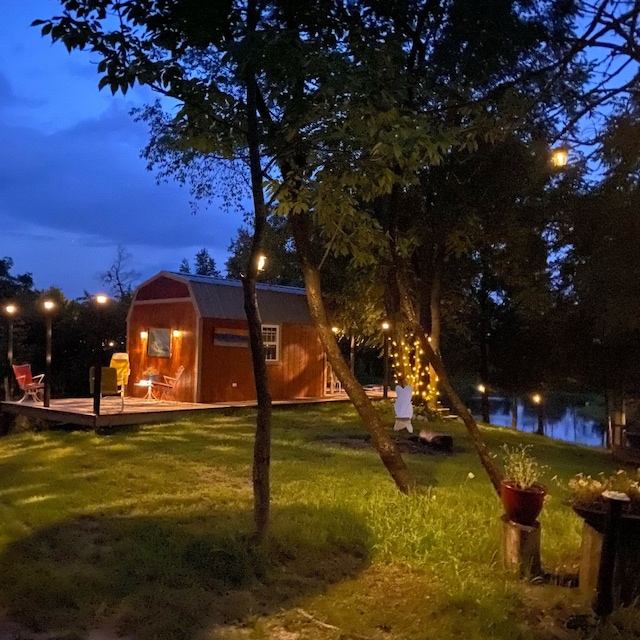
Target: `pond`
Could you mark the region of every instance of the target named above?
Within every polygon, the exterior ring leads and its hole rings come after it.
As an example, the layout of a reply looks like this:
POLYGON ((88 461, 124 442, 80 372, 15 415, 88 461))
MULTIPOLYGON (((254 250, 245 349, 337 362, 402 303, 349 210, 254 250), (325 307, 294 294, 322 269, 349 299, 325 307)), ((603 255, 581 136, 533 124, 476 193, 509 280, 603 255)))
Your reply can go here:
MULTIPOLYGON (((548 404, 543 406, 543 423, 545 435, 551 438, 593 446, 605 446, 605 431, 603 422, 586 416, 583 412, 589 407, 584 402, 580 404, 570 402, 561 398, 551 399, 548 404)), ((517 405, 517 429, 526 432, 536 432, 538 424, 537 408, 533 403, 518 398, 517 405)), ((499 426, 511 426, 512 422, 511 409, 511 400, 504 397, 490 396, 490 423, 499 426)), ((480 420, 480 396, 469 399, 469 406, 475 418, 480 420)))

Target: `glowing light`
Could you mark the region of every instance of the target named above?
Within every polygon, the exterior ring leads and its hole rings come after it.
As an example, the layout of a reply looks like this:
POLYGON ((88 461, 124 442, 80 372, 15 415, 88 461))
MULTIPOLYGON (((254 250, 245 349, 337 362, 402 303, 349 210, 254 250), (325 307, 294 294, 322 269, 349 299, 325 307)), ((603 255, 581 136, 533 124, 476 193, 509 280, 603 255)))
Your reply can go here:
POLYGON ((553 165, 557 168, 561 168, 566 166, 568 161, 568 149, 565 147, 558 147, 552 151, 552 159, 553 165))
POLYGON ((17 311, 17 306, 13 304, 8 304, 7 306, 6 304, 5 310, 7 314, 12 315, 16 313, 17 311))
POLYGON ((102 305, 107 303, 109 299, 107 295, 103 294, 99 294, 95 296, 95 299, 98 304, 102 305))
POLYGON ((173 338, 179 338, 181 334, 180 330, 173 330, 172 333, 173 338))
POLYGON ((533 402, 536 404, 540 404, 542 400, 542 399, 541 395, 536 393, 532 397, 533 402))
POLYGON ((339 332, 339 328, 335 326, 333 326, 332 329, 331 329, 334 334, 337 334, 339 332))
POLYGON ((140 338, 144 340, 148 338, 148 332, 146 331, 141 331, 140 334, 140 338))
POLYGON ((484 394, 486 390, 486 389, 485 385, 481 384, 480 383, 477 387, 477 389, 480 393, 484 394))
POLYGON ((258 257, 258 261, 257 270, 262 272, 265 268, 267 259, 265 255, 261 255, 259 256, 258 257))
POLYGON ((383 322, 381 326, 384 331, 385 331, 389 330, 390 326, 389 322, 385 321, 386 322, 383 322))
POLYGON ((45 300, 43 304, 44 308, 48 311, 52 310, 55 306, 55 303, 51 300, 45 300))

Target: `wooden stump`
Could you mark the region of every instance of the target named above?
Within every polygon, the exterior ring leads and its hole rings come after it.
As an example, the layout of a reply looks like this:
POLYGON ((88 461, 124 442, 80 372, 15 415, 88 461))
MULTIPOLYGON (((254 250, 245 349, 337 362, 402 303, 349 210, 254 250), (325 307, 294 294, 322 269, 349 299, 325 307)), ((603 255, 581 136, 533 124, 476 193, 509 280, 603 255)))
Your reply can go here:
MULTIPOLYGON (((613 601, 614 607, 627 606, 631 604, 635 598, 640 596, 640 546, 637 542, 640 538, 640 521, 623 519, 614 560, 613 589, 613 601)), ((604 535, 599 522, 594 519, 589 523, 585 521, 583 527, 580 565, 579 570, 579 590, 587 601, 595 601, 604 535)))
POLYGON ((536 575, 540 575, 541 571, 540 548, 540 523, 536 522, 531 526, 521 525, 508 519, 505 513, 501 518, 501 543, 500 547, 502 564, 506 569, 514 571, 521 577, 536 575))

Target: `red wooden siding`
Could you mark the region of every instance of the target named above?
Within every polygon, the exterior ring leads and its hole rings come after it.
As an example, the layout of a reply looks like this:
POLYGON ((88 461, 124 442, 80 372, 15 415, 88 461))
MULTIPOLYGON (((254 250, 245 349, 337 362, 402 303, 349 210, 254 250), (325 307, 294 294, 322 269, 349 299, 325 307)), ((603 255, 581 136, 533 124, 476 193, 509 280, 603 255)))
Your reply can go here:
POLYGON ((190 297, 188 286, 186 284, 164 276, 161 276, 139 288, 136 294, 136 301, 167 299, 186 298, 190 297))
MULTIPOLYGON (((214 345, 216 331, 223 333, 227 330, 247 329, 246 322, 239 321, 206 319, 203 323, 202 348, 201 388, 199 402, 209 402, 255 400, 256 396, 250 347, 214 345)), ((321 397, 323 390, 323 352, 315 331, 312 327, 298 325, 281 325, 280 350, 280 361, 267 363, 267 367, 273 400, 277 400, 307 397, 321 397)))
POLYGON ((282 324, 281 328, 280 349, 280 358, 278 362, 268 362, 267 365, 273 398, 277 400, 310 397, 321 397, 323 393, 323 372, 324 362, 323 351, 314 328, 307 326, 282 324))
POLYGON ((139 381, 145 369, 150 366, 156 367, 161 375, 173 376, 179 366, 185 366, 185 371, 176 390, 176 400, 191 402, 196 400, 195 392, 196 386, 196 351, 197 329, 195 309, 190 299, 186 300, 164 303, 133 304, 130 314, 128 328, 128 347, 131 369, 128 393, 134 396, 142 396, 145 390, 134 386, 135 382, 139 381), (150 357, 147 354, 147 340, 140 337, 140 333, 154 327, 180 331, 179 337, 172 337, 171 358, 150 357))

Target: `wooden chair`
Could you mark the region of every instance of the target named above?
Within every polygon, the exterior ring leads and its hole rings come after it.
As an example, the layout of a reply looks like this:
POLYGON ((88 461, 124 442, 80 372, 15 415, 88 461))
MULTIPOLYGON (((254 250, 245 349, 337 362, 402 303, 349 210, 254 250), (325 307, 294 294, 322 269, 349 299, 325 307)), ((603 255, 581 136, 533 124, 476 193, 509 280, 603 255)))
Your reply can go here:
MULTIPOLYGON (((109 396, 120 396, 121 404, 121 411, 124 411, 124 403, 123 386, 118 384, 118 372, 116 368, 112 367, 102 367, 100 389, 102 397, 109 396)), ((91 367, 89 375, 90 389, 91 396, 94 392, 95 367, 91 367)))
POLYGON ((23 364, 21 365, 12 365, 15 377, 19 386, 23 393, 23 397, 18 402, 20 403, 28 399, 37 402, 43 400, 38 396, 45 386, 43 382, 44 374, 39 374, 32 377, 31 364, 23 364))
POLYGON ((152 381, 152 389, 156 398, 160 400, 175 400, 174 390, 180 379, 185 369, 185 366, 180 366, 173 377, 164 375, 163 378, 165 382, 152 381))

